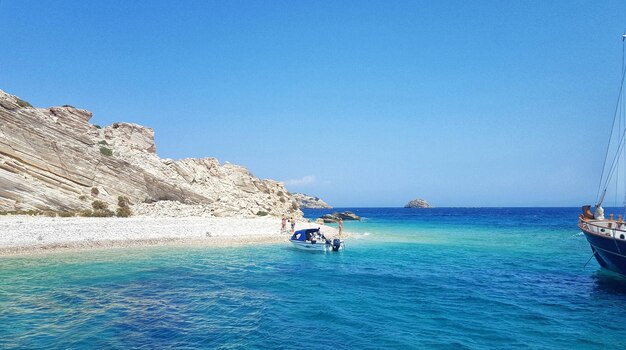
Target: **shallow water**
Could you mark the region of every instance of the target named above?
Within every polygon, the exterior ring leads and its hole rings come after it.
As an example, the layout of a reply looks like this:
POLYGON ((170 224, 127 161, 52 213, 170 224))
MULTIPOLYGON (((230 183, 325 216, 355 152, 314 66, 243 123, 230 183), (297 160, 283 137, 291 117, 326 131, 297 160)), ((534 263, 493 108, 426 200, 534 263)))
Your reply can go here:
MULTIPOLYGON (((626 279, 600 269, 595 261, 583 266, 592 253, 576 226, 579 208, 420 209, 352 209, 364 218, 364 222, 345 222, 345 229, 355 233, 342 253, 316 253, 293 250, 288 244, 230 248, 140 248, 0 259, 0 348, 247 348, 475 348, 620 348, 625 346, 622 323, 626 309, 626 279)), ((311 210, 305 214, 312 219, 325 211, 311 210)))

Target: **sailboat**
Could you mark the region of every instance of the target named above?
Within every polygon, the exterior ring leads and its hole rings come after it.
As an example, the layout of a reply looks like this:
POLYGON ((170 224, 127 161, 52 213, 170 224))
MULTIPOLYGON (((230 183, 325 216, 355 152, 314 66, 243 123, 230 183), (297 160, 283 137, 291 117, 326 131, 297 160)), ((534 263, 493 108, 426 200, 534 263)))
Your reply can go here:
POLYGON ((622 37, 622 64, 621 81, 618 100, 615 110, 614 118, 608 143, 596 202, 592 212, 590 204, 583 206, 579 219, 578 226, 582 231, 591 247, 592 255, 589 259, 595 258, 601 267, 626 276, 626 217, 619 213, 616 218, 613 213, 605 217, 603 205, 607 194, 608 187, 615 188, 616 195, 620 192, 624 197, 624 210, 626 215, 626 150, 626 114, 624 80, 626 69, 624 62, 624 42, 626 33, 622 37))

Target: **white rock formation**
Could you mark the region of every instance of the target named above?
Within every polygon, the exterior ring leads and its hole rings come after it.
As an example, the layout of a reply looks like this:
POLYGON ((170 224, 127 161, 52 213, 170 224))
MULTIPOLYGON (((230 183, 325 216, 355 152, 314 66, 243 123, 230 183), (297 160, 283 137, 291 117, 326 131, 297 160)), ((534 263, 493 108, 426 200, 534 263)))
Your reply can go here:
POLYGON ((305 194, 299 193, 292 193, 292 195, 298 204, 300 208, 319 209, 332 209, 332 207, 324 201, 317 197, 313 197, 305 194))
MULTIPOLYGON (((237 216, 276 215, 303 216, 295 200, 279 181, 257 179, 245 168, 229 164, 220 165, 215 158, 172 160, 157 157, 153 130, 136 124, 116 123, 101 129, 89 123, 92 113, 88 111, 69 107, 36 108, 19 106, 21 100, 0 90, 0 211, 39 209, 66 210, 90 208, 92 200, 98 199, 116 206, 118 196, 127 196, 133 204, 166 200, 192 205, 187 213, 179 205, 174 212, 186 217, 190 213, 202 212, 202 216, 237 216)), ((166 212, 168 204, 161 207, 166 212)))
POLYGON ((411 201, 404 206, 406 208, 432 208, 432 207, 426 200, 417 198, 411 201))

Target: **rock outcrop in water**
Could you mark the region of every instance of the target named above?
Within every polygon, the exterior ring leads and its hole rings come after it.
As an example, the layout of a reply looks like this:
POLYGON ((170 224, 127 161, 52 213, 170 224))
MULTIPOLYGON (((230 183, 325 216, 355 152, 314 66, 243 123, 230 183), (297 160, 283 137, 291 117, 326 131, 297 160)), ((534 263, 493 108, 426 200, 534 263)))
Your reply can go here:
POLYGON ((432 208, 432 207, 426 200, 417 198, 411 201, 404 206, 404 208, 432 208))
POLYGON ((332 207, 324 201, 317 197, 313 197, 305 194, 299 193, 292 193, 292 195, 298 204, 300 208, 317 209, 332 209, 332 207))
POLYGON ((320 219, 325 223, 333 223, 338 222, 340 218, 341 219, 346 221, 355 220, 360 221, 361 217, 349 211, 346 211, 342 212, 335 212, 331 214, 325 214, 318 219, 320 219))
MULTIPOLYGON (((279 181, 257 179, 245 168, 227 163, 222 165, 214 158, 171 160, 157 157, 153 129, 130 123, 115 123, 104 128, 88 123, 93 113, 72 107, 34 108, 16 97, 0 90, 0 211, 39 209, 44 210, 73 210, 90 208, 92 200, 101 200, 115 206, 118 196, 127 196, 133 204, 157 202, 165 200, 189 205, 194 208, 190 213, 177 204, 175 213, 180 216, 188 216, 200 210, 207 216, 228 216, 285 215, 301 217, 301 213, 295 200, 279 181)), ((173 205, 161 206, 168 209, 173 205)))

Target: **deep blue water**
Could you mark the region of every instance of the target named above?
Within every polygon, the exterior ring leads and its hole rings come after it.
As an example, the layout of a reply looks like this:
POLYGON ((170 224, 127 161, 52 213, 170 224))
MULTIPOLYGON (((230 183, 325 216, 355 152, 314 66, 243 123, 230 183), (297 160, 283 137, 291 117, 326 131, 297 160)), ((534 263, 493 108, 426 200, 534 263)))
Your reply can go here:
MULTIPOLYGON (((347 208, 364 217, 363 222, 345 222, 346 230, 355 233, 342 253, 315 253, 293 250, 288 244, 224 248, 144 248, 51 254, 44 256, 0 258, 0 348, 220 348, 227 349, 282 348, 370 349, 385 348, 507 348, 586 349, 625 348, 623 321, 626 317, 626 279, 600 269, 595 261, 583 266, 592 253, 576 226, 579 208, 503 208, 371 209, 347 208)), ((314 218, 327 211, 307 210, 306 217, 314 218)))

